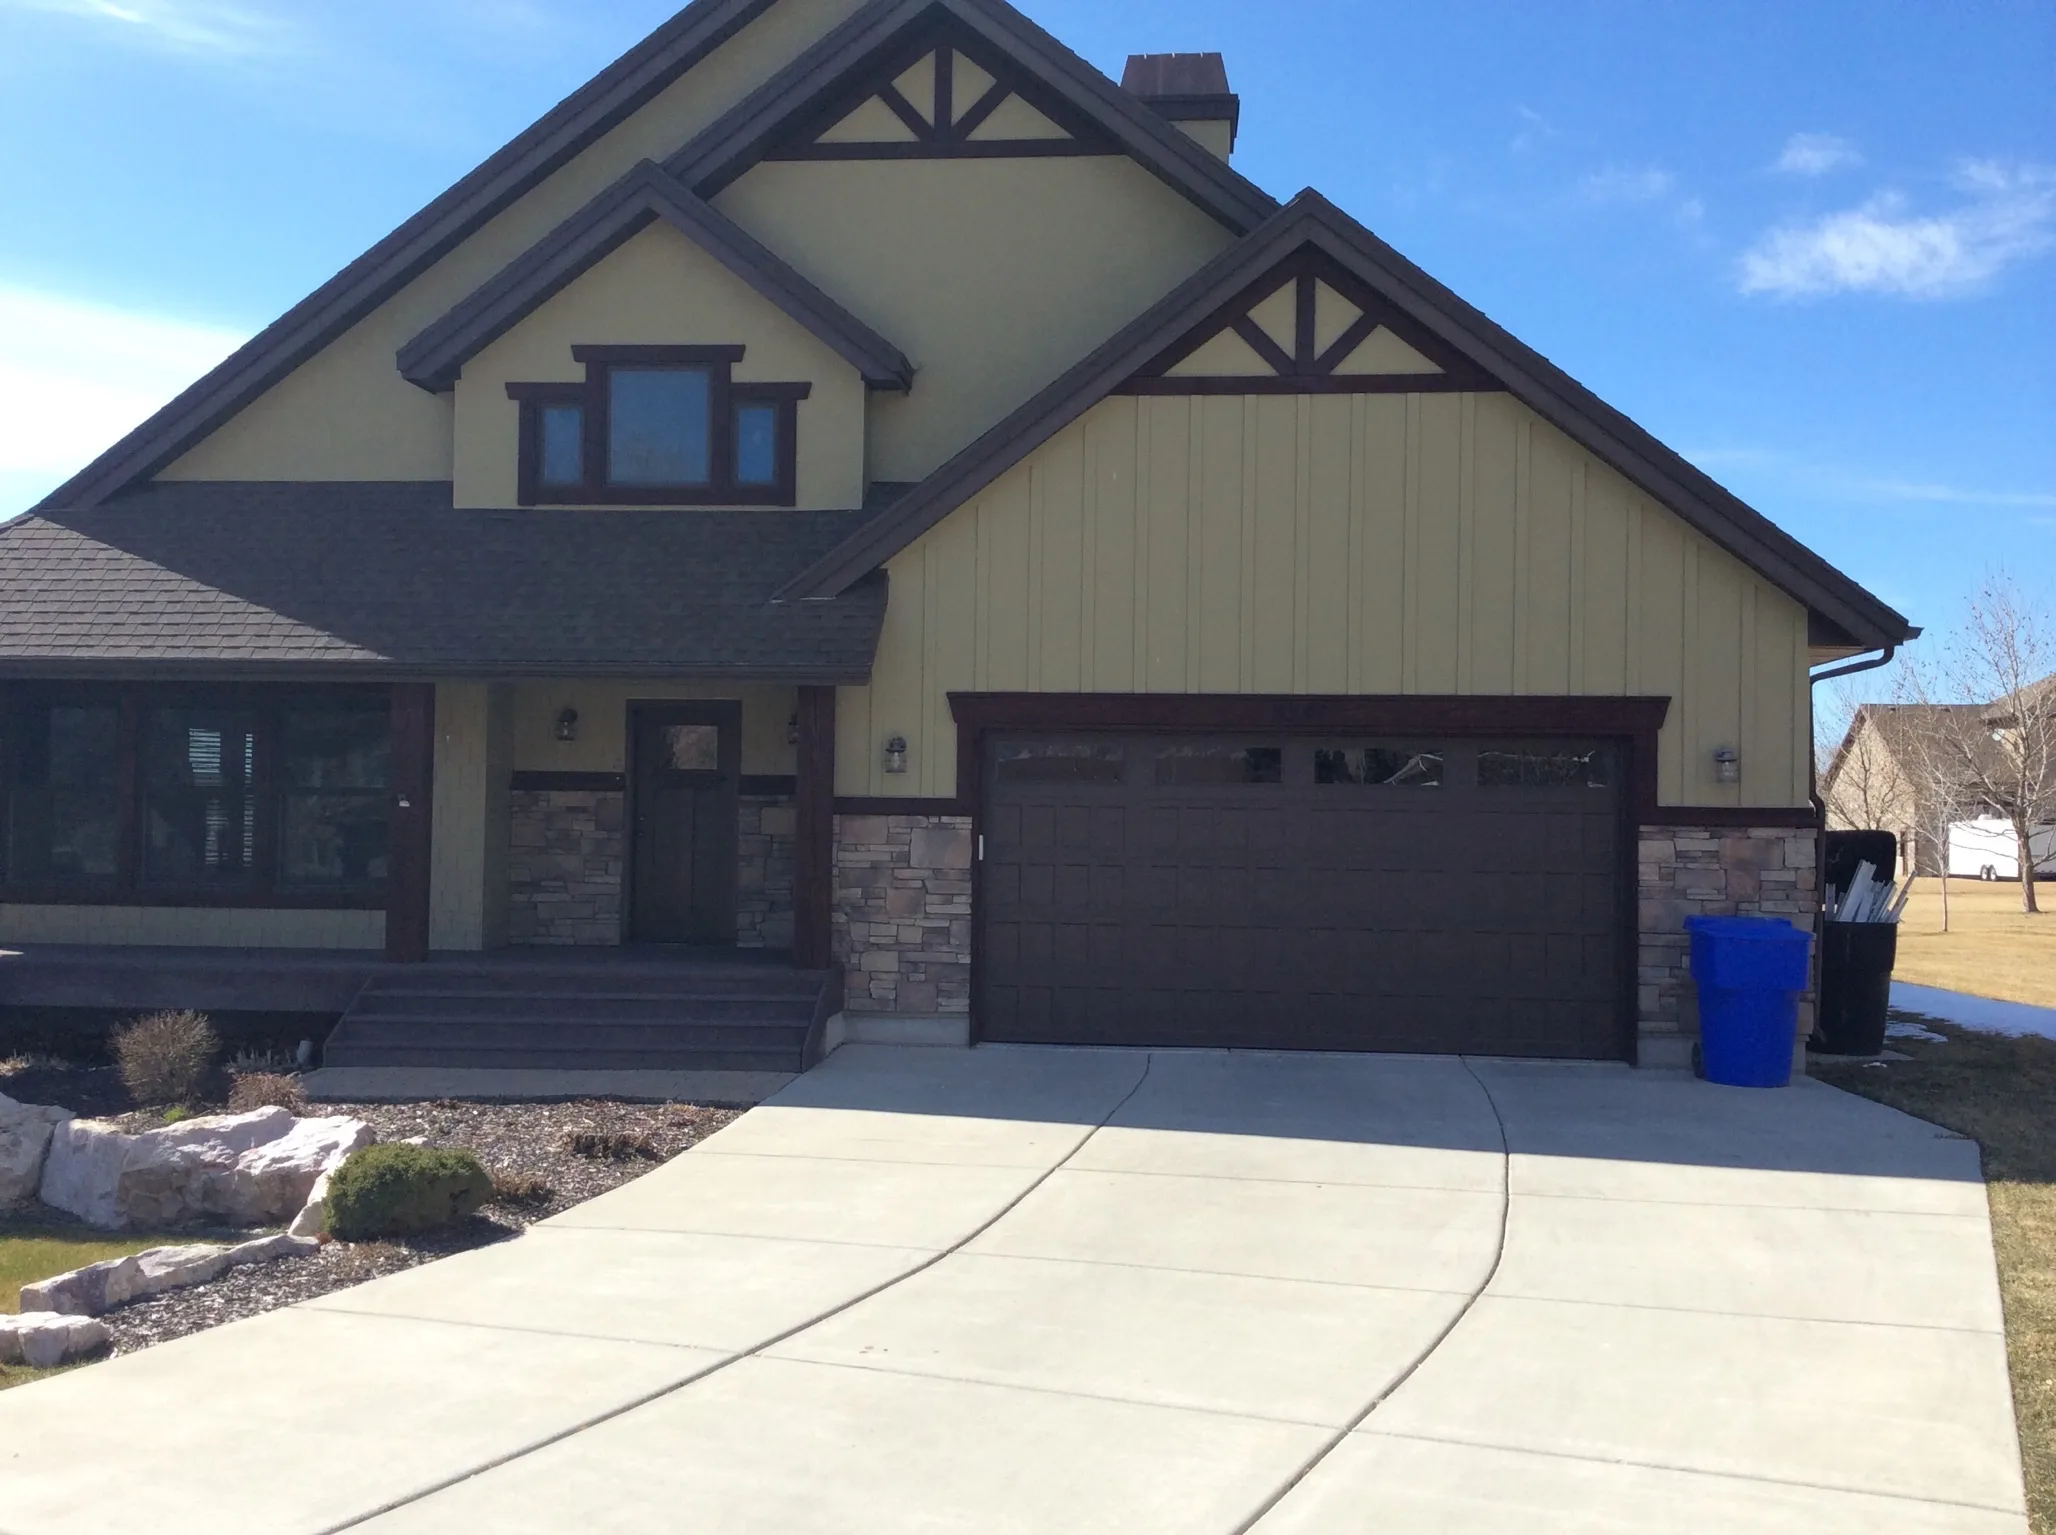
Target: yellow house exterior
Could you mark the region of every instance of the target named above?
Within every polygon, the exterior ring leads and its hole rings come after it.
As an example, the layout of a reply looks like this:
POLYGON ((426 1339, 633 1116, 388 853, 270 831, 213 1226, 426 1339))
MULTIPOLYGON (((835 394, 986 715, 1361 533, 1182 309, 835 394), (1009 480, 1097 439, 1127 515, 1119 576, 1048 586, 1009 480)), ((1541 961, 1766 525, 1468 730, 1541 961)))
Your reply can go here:
POLYGON ((1311 192, 1282 205, 1232 167, 1240 106, 1213 56, 1139 57, 1117 87, 999 0, 699 0, 0 537, 0 693, 11 842, 0 865, 0 945, 324 951, 384 966, 443 956, 673 944, 754 949, 839 975, 850 1019, 923 1037, 1469 1049, 1681 1061, 1689 1045, 1681 924, 1695 911, 1814 914, 1810 671, 1909 638, 1907 622, 1311 192))

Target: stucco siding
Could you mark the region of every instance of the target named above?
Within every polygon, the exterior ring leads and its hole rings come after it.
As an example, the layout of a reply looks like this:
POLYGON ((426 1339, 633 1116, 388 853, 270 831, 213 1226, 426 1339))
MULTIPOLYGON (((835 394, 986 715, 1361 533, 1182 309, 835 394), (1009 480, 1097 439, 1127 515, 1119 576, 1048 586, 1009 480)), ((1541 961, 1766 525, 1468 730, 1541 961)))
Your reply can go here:
POLYGON ((507 732, 512 696, 509 687, 479 683, 444 683, 437 686, 430 900, 430 947, 439 950, 475 951, 494 945, 504 934, 508 829, 506 807, 507 732))
POLYGON ((0 906, 0 943, 97 944, 113 945, 382 950, 385 940, 384 911, 269 909, 235 909, 12 904, 0 906))
POLYGON ((797 705, 796 689, 788 687, 578 679, 524 682, 513 686, 510 719, 512 771, 522 772, 625 773, 628 767, 628 711, 631 701, 740 700, 742 707, 742 773, 752 776, 786 776, 796 772, 796 753, 787 736, 797 705), (555 722, 567 706, 578 711, 577 739, 567 743, 555 739, 555 722))
POLYGON ((870 478, 907 482, 923 477, 1231 243, 1228 231, 1134 162, 1118 155, 1062 158, 770 162, 758 165, 714 199, 718 206, 907 354, 918 372, 909 394, 874 396, 869 419, 870 478))
POLYGON ((871 686, 841 691, 838 788, 842 794, 947 797, 956 791, 950 690, 1272 693, 1663 694, 1675 701, 1661 741, 1660 801, 1672 805, 1803 807, 1810 783, 1805 611, 1515 401, 1502 394, 1108 399, 891 562, 892 601, 871 686), (913 748, 907 775, 882 773, 881 743, 900 733, 913 748), (1717 784, 1712 751, 1729 744, 1742 754, 1741 785, 1717 784))
POLYGON ((435 480, 453 477, 452 397, 426 393, 399 376, 393 360, 398 348, 642 159, 667 157, 856 8, 860 0, 781 0, 714 53, 464 241, 432 267, 164 470, 168 479, 435 480))
POLYGON ((579 382, 585 376, 571 349, 582 344, 684 345, 741 344, 748 350, 732 372, 736 382, 811 383, 813 392, 797 406, 797 507, 812 509, 854 508, 863 502, 865 383, 851 364, 668 224, 645 229, 545 303, 468 363, 455 392, 455 501, 461 507, 509 507, 517 503, 519 407, 505 392, 508 382, 579 382))

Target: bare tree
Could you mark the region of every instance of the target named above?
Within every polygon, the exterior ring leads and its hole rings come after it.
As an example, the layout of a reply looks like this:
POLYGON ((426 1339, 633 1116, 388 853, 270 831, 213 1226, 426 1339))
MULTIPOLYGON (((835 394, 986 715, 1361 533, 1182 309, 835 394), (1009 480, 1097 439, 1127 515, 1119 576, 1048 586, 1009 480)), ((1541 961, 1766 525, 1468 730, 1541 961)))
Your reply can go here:
POLYGON ((1979 804, 2008 822, 2016 842, 2024 912, 2037 913, 2035 832, 2056 819, 2056 674, 2056 638, 2047 613, 2002 571, 1988 579, 1971 609, 1968 621, 1947 651, 1948 683, 1959 698, 1990 701, 1951 736, 1961 781, 1979 804))
POLYGON ((1963 705, 1940 701, 1944 690, 1938 670, 1930 656, 1906 656, 1899 672, 1897 701, 1890 709, 1891 754, 1908 787, 1910 824, 1915 828, 1912 867, 1916 877, 1922 872, 1923 851, 1939 881, 1942 932, 1950 931, 1950 867, 1952 827, 1966 814, 1966 790, 1960 766, 1961 744, 1965 733, 1963 705))

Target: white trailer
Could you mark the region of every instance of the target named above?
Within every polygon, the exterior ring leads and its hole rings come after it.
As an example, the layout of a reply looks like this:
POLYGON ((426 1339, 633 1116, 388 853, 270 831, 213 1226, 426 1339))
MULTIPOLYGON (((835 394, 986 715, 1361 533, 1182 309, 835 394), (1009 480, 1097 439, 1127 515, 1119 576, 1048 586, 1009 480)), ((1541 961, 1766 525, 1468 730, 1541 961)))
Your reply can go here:
MULTIPOLYGON (((2014 881, 2020 877, 2018 845, 2011 823, 1997 817, 1984 817, 1951 825, 1949 869, 1951 877, 2014 881)), ((2056 878, 2056 824, 2034 828, 2030 840, 2037 878, 2056 878)))

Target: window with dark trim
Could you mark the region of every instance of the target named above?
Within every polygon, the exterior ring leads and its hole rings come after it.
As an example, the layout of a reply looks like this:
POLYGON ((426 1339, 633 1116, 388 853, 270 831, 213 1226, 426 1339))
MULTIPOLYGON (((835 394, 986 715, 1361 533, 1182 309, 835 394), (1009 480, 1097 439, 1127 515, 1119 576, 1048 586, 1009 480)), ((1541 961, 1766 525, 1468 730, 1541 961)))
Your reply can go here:
POLYGON ((519 499, 522 505, 793 505, 796 501, 798 404, 811 393, 811 383, 737 382, 732 372, 746 352, 742 346, 577 346, 571 351, 587 372, 583 383, 509 383, 506 391, 520 408, 519 499))
POLYGON ((0 711, 0 900, 160 904, 378 907, 384 903, 391 808, 390 702, 383 690, 148 687, 21 688, 0 711))

